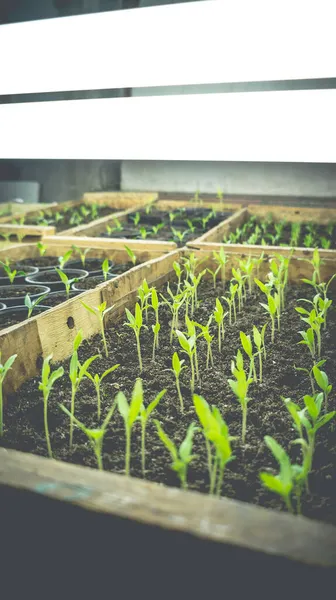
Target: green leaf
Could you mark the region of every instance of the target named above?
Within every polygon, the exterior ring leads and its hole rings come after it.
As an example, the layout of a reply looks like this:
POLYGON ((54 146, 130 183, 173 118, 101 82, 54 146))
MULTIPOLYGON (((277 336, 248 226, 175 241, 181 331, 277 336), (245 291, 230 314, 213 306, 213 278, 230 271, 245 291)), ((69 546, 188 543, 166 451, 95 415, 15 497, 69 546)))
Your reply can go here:
POLYGON ((125 422, 128 422, 129 411, 129 407, 125 394, 122 392, 118 392, 117 397, 116 395, 116 400, 118 407, 118 409, 125 422))
POLYGON ((193 397, 193 401, 196 413, 203 428, 204 432, 207 432, 211 427, 214 420, 209 405, 205 399, 201 396, 194 394, 193 397))
POLYGON ((7 372, 12 366, 14 362, 17 357, 17 354, 13 354, 15 355, 10 356, 5 363, 3 367, 5 372, 7 372))
POLYGON ((191 350, 188 339, 186 337, 181 331, 177 330, 176 329, 176 334, 178 338, 180 344, 183 350, 189 355, 191 350))
POLYGON ((191 423, 188 428, 186 436, 179 448, 179 453, 181 460, 185 463, 191 462, 190 461, 190 459, 192 454, 193 438, 194 434, 197 429, 197 428, 194 423, 191 423))
POLYGON ((78 367, 78 356, 77 351, 74 351, 74 352, 70 360, 69 371, 69 376, 72 383, 73 384, 75 384, 77 379, 78 367))
POLYGON ((312 419, 314 421, 316 420, 319 414, 319 411, 317 406, 315 403, 314 397, 313 397, 309 395, 305 395, 303 399, 309 415, 312 419))
POLYGON ((148 406, 146 410, 146 414, 147 418, 149 417, 151 413, 155 410, 156 407, 159 403, 161 399, 165 394, 168 391, 165 389, 163 390, 162 390, 148 406))
POLYGON ((266 472, 260 472, 260 478, 264 485, 270 490, 282 496, 287 496, 290 490, 288 490, 288 486, 285 486, 279 478, 279 476, 275 476, 266 472))
POLYGON ((266 285, 259 280, 260 279, 254 278, 254 282, 255 282, 262 292, 268 296, 270 292, 266 285))
POLYGON ((108 369, 101 375, 100 379, 101 381, 108 375, 112 372, 116 370, 120 365, 119 363, 118 363, 108 369))
POLYGON ((336 413, 336 411, 333 411, 326 414, 319 419, 315 426, 315 432, 323 426, 326 425, 329 421, 335 417, 336 413))
POLYGON ((327 374, 323 371, 322 371, 315 365, 313 368, 313 372, 315 380, 319 387, 325 392, 326 392, 329 384, 329 382, 327 374))
POLYGON ((135 309, 135 323, 139 331, 142 326, 142 321, 143 323, 142 315, 142 311, 139 304, 137 303, 136 302, 135 309))
POLYGON ((75 352, 76 351, 77 351, 83 339, 83 333, 81 329, 80 329, 77 334, 74 340, 73 347, 75 352))
POLYGON ((100 355, 98 354, 89 358, 80 366, 78 374, 78 378, 79 382, 81 381, 86 372, 93 361, 100 357, 100 355))
POLYGON ((244 332, 240 331, 240 338, 243 348, 247 355, 251 358, 253 350, 252 348, 252 344, 250 336, 245 334, 244 332))
POLYGON ((60 367, 52 373, 49 379, 49 383, 48 385, 50 389, 52 388, 57 379, 61 378, 64 374, 64 370, 63 367, 60 367))
POLYGON ((97 309, 95 309, 89 306, 85 303, 82 300, 81 303, 87 311, 88 311, 96 316, 97 316, 97 309))
POLYGON ((135 384, 133 389, 129 412, 128 421, 130 427, 131 427, 139 415, 141 407, 143 403, 143 392, 142 379, 138 378, 135 384))
POLYGON ((159 437, 170 453, 174 461, 178 461, 178 454, 176 448, 174 444, 167 435, 162 428, 159 421, 158 420, 154 420, 154 422, 157 428, 157 430, 159 437))
POLYGON ((260 350, 260 348, 262 344, 262 337, 259 331, 256 326, 253 326, 253 336, 254 342, 258 349, 260 350))

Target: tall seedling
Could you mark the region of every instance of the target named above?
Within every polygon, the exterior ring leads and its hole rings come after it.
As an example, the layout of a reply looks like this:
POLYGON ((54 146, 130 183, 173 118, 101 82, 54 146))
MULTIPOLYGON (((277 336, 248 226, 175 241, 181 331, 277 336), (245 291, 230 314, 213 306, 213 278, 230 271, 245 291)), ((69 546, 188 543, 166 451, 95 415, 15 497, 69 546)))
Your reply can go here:
POLYGON ((115 364, 104 372, 100 377, 98 373, 97 372, 94 376, 88 372, 85 373, 85 377, 86 376, 91 380, 94 385, 96 391, 97 399, 97 415, 99 420, 101 416, 101 384, 105 377, 116 370, 120 365, 121 364, 115 364))
POLYGON ((172 372, 174 373, 175 377, 176 386, 180 403, 180 406, 182 414, 184 413, 184 405, 183 398, 180 387, 180 382, 179 380, 182 370, 186 368, 186 367, 182 365, 184 364, 185 360, 180 360, 177 352, 174 352, 172 359, 172 372))
POLYGON ((238 400, 241 406, 242 410, 242 443, 245 443, 246 432, 247 414, 247 410, 248 402, 251 400, 248 396, 248 391, 249 385, 253 382, 253 378, 248 378, 244 370, 243 357, 239 349, 235 360, 231 362, 231 371, 236 380, 228 379, 228 382, 231 388, 238 400))
POLYGON ((85 303, 81 301, 81 303, 88 312, 95 315, 98 320, 100 326, 103 343, 106 357, 108 357, 108 351, 105 333, 104 323, 104 319, 107 314, 114 308, 114 305, 106 309, 106 300, 97 307, 90 307, 85 303))
POLYGON ((51 373, 50 364, 50 360, 52 359, 52 355, 50 355, 46 358, 45 358, 43 363, 41 381, 39 385, 39 390, 43 392, 44 414, 44 422, 45 434, 48 452, 49 457, 52 458, 52 451, 51 447, 49 431, 48 422, 48 402, 49 396, 54 385, 57 380, 64 375, 64 371, 63 367, 60 367, 51 373))
POLYGON ((11 355, 3 365, 1 362, 1 350, 0 353, 0 436, 4 435, 3 434, 3 383, 6 376, 8 372, 11 368, 16 358, 17 358, 17 354, 11 355))
POLYGON ((135 336, 136 340, 138 357, 139 363, 140 372, 142 372, 143 368, 141 351, 140 340, 140 333, 142 327, 147 327, 143 323, 143 318, 142 311, 139 304, 136 302, 135 308, 135 312, 134 316, 126 307, 125 310, 128 321, 129 322, 124 324, 132 329, 133 329, 135 336))
POLYGON ((126 476, 130 475, 131 445, 131 434, 134 423, 139 418, 143 401, 143 393, 142 380, 138 378, 134 386, 130 403, 129 404, 126 397, 123 392, 119 392, 116 398, 119 411, 124 421, 126 438, 125 459, 125 472, 126 476))
POLYGON ((141 434, 141 457, 142 471, 143 477, 145 477, 146 467, 146 452, 145 448, 146 436, 146 430, 149 419, 152 413, 155 409, 166 392, 167 390, 165 389, 160 392, 150 404, 146 407, 142 403, 140 411, 140 417, 142 433, 141 434))
POLYGON ((192 454, 193 437, 195 432, 198 430, 194 423, 190 424, 187 431, 186 437, 177 449, 175 445, 164 431, 158 420, 155 420, 158 434, 160 439, 171 454, 172 462, 171 468, 176 472, 180 480, 182 489, 187 489, 187 473, 188 467, 191 462, 196 456, 192 454))

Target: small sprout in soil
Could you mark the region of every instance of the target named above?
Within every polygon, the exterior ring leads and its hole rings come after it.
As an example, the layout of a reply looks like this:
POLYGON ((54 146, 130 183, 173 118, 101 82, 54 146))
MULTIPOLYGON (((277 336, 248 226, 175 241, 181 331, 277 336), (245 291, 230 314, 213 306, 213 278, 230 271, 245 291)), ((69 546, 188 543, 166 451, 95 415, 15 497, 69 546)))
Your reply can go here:
POLYGON ((164 223, 160 223, 156 225, 153 225, 152 228, 152 233, 153 235, 157 235, 162 228, 164 227, 164 223))
POLYGON ((115 364, 104 372, 103 374, 99 376, 98 372, 94 375, 90 374, 89 371, 85 372, 85 376, 89 378, 92 382, 94 385, 96 391, 97 397, 97 415, 99 420, 101 416, 101 384, 105 377, 116 370, 120 365, 121 364, 115 364))
POLYGON ((314 395, 315 393, 315 386, 314 382, 313 369, 315 366, 319 368, 325 364, 327 360, 322 360, 317 363, 313 365, 314 366, 310 369, 301 367, 296 367, 294 364, 294 369, 297 371, 305 372, 308 376, 310 381, 312 392, 314 395))
POLYGON ((40 303, 42 302, 45 297, 49 294, 45 294, 38 297, 34 300, 32 301, 29 293, 25 295, 24 303, 28 310, 27 318, 28 320, 31 316, 35 307, 40 303))
POLYGON ((301 234, 301 225, 302 224, 293 222, 291 225, 291 235, 289 245, 292 247, 297 247, 299 244, 299 242, 301 234))
POLYGON ((180 403, 180 406, 182 414, 184 413, 184 405, 183 398, 180 387, 180 382, 179 380, 182 370, 186 368, 187 367, 183 366, 185 361, 184 360, 180 360, 177 352, 174 352, 172 359, 172 372, 174 372, 177 391, 180 403))
POLYGON ((237 293, 238 301, 238 311, 240 312, 243 306, 244 300, 246 297, 245 283, 247 278, 246 275, 243 275, 240 268, 235 269, 233 266, 232 270, 232 274, 233 276, 232 281, 236 281, 238 285, 237 293))
POLYGON ((220 269, 221 275, 221 279, 223 287, 223 289, 225 289, 226 269, 227 257, 223 248, 224 247, 221 247, 219 252, 213 251, 213 258, 216 263, 220 269))
POLYGON ((193 422, 191 423, 188 428, 185 438, 178 449, 175 445, 164 431, 158 420, 154 420, 156 425, 158 434, 160 439, 170 453, 172 460, 171 468, 176 472, 180 480, 182 489, 187 489, 187 472, 189 464, 197 457, 192 454, 193 438, 194 434, 198 429, 193 422))
POLYGON ((146 408, 143 403, 140 410, 141 432, 141 456, 142 474, 145 478, 146 468, 146 452, 145 448, 146 438, 146 430, 148 422, 150 416, 157 406, 162 398, 165 394, 167 390, 165 389, 160 392, 150 404, 146 408))
POLYGON ((190 232, 193 233, 195 232, 196 228, 196 226, 194 225, 192 220, 188 219, 187 218, 186 223, 190 232))
MULTIPOLYGON (((280 301, 280 299, 279 295, 275 292, 273 297, 271 293, 270 292, 267 299, 268 303, 267 304, 263 303, 260 303, 261 305, 270 316, 271 322, 271 340, 273 344, 274 342, 275 330, 275 318, 278 313, 278 309, 280 301)), ((279 320, 278 322, 278 328, 279 326, 279 320)))
POLYGON ((217 189, 216 197, 221 201, 223 200, 223 192, 221 188, 219 186, 217 189))
POLYGON ((159 316, 159 302, 157 293, 155 288, 151 288, 151 306, 154 311, 155 315, 155 324, 151 326, 154 334, 153 347, 153 353, 152 358, 154 362, 155 359, 155 349, 160 347, 159 346, 159 333, 161 326, 160 327, 159 316))
POLYGON ((219 265, 215 271, 210 270, 212 269, 207 268, 207 272, 212 276, 213 282, 213 289, 216 289, 217 280, 217 276, 219 272, 221 267, 219 265))
POLYGON ((176 333, 179 342, 183 352, 187 354, 189 358, 190 362, 191 372, 191 378, 190 382, 192 394, 195 386, 195 366, 196 344, 196 335, 187 338, 182 332, 176 329, 175 333, 176 333))
MULTIPOLYGON (((81 365, 78 359, 78 350, 79 346, 82 341, 83 337, 82 330, 79 330, 74 340, 73 347, 73 353, 70 360, 69 372, 69 376, 71 383, 71 416, 74 417, 75 411, 75 399, 79 386, 89 367, 93 361, 99 357, 99 355, 94 355, 88 359, 81 365)), ((73 419, 71 419, 70 424, 70 430, 69 443, 70 449, 72 448, 73 434, 73 419)))
POLYGON ((147 229, 143 226, 139 228, 139 232, 141 237, 141 239, 145 240, 148 236, 149 232, 148 233, 147 229))
POLYGON ((139 368, 141 373, 143 369, 140 341, 140 333, 142 327, 147 327, 143 323, 143 316, 141 308, 138 302, 135 305, 135 311, 134 316, 126 307, 125 310, 128 321, 125 325, 133 329, 136 339, 138 357, 139 363, 139 368))
POLYGON ((144 279, 141 285, 138 289, 138 297, 140 301, 141 312, 145 309, 145 313, 146 323, 148 322, 148 308, 149 304, 148 303, 149 299, 151 296, 151 288, 149 288, 148 284, 146 279, 144 279))
POLYGON ((106 300, 97 307, 92 307, 81 301, 81 303, 88 312, 95 315, 99 321, 101 332, 104 347, 105 355, 108 358, 108 350, 105 333, 104 323, 104 319, 107 314, 114 308, 114 304, 108 308, 106 308, 106 300))
POLYGON ((169 219, 170 223, 173 223, 176 218, 180 216, 180 212, 178 211, 176 212, 170 212, 169 215, 169 219))
POLYGON ((137 263, 137 258, 135 254, 132 250, 132 249, 125 245, 124 247, 130 259, 130 260, 135 267, 136 261, 137 263))
POLYGON ((10 238, 12 234, 10 232, 8 233, 2 232, 4 233, 0 233, 0 237, 3 238, 6 242, 10 242, 10 238))
POLYGON ((63 411, 70 419, 72 424, 74 422, 77 427, 82 430, 87 437, 91 445, 97 461, 97 465, 99 470, 103 470, 102 450, 104 437, 108 426, 111 420, 115 410, 116 406, 116 401, 114 401, 103 422, 101 428, 90 429, 86 427, 75 417, 71 413, 64 405, 60 404, 59 406, 63 411))
POLYGON ((72 245, 72 250, 76 252, 80 257, 80 258, 83 268, 85 268, 86 256, 91 249, 92 248, 88 248, 82 249, 75 245, 72 245))
POLYGON ((131 445, 131 433, 133 425, 140 415, 141 408, 143 404, 143 393, 142 380, 137 377, 132 393, 132 397, 129 404, 123 391, 118 393, 116 399, 119 411, 124 421, 126 438, 125 461, 125 472, 126 476, 130 475, 131 445))
POLYGON ((257 327, 253 325, 253 336, 254 342, 257 348, 257 352, 259 360, 259 381, 262 382, 263 378, 263 355, 265 360, 266 360, 265 332, 267 327, 267 323, 266 322, 259 332, 257 327))
POLYGON ((225 333, 224 323, 224 319, 227 314, 228 313, 225 313, 222 305, 219 299, 220 298, 216 298, 216 303, 215 308, 213 314, 213 316, 217 324, 218 330, 218 349, 220 353, 221 351, 222 345, 222 341, 224 341, 225 333))
POLYGON ((107 281, 110 265, 109 267, 109 261, 107 258, 102 262, 101 266, 103 274, 104 280, 105 281, 107 281))
POLYGON ((200 324, 196 324, 201 330, 201 334, 200 334, 205 340, 207 344, 207 350, 206 369, 208 370, 209 368, 210 362, 212 367, 214 367, 214 363, 211 345, 214 338, 214 336, 210 334, 210 326, 212 321, 213 315, 210 315, 207 325, 204 326, 200 324))
MULTIPOLYGON (((324 322, 323 313, 319 312, 318 302, 319 296, 317 295, 313 298, 313 302, 305 299, 300 299, 297 301, 304 301, 315 306, 310 312, 302 307, 295 307, 295 309, 300 315, 300 319, 309 325, 309 329, 313 330, 313 342, 312 347, 308 344, 307 344, 306 337, 302 335, 302 332, 300 332, 304 340, 298 343, 306 343, 311 351, 312 356, 313 360, 315 356, 315 335, 317 342, 317 357, 320 358, 322 349, 321 327, 324 322), (312 352, 312 348, 314 349, 314 355, 312 352)), ((311 342, 311 334, 309 334, 308 342, 311 342)))
POLYGON ((193 401, 195 410, 200 422, 206 445, 208 466, 210 485, 209 494, 215 493, 219 496, 221 492, 226 465, 235 458, 232 453, 231 443, 235 438, 229 435, 228 427, 221 415, 217 407, 210 407, 206 400, 201 396, 193 394, 193 401), (211 442, 213 444, 215 452, 214 458, 212 454, 211 442))
POLYGON ((330 249, 331 244, 331 240, 326 238, 327 237, 321 236, 320 238, 320 242, 323 249, 330 249))
MULTIPOLYGON (((324 404, 325 412, 329 411, 328 410, 328 398, 332 390, 332 386, 329 382, 328 376, 326 372, 321 370, 318 365, 314 365, 312 370, 313 372, 314 378, 316 382, 319 387, 323 392, 324 396, 324 404)), ((320 361, 320 367, 322 362, 320 361)))
MULTIPOLYGON (((253 376, 253 381, 257 383, 257 376, 256 372, 254 359, 253 346, 250 335, 246 335, 243 331, 240 331, 240 338, 242 346, 245 352, 250 360, 249 371, 249 379, 253 376)), ((260 355, 262 353, 259 353, 259 357, 260 355)))
POLYGON ((244 370, 243 357, 239 349, 234 361, 231 361, 231 371, 236 380, 228 379, 228 382, 232 390, 240 403, 242 410, 242 443, 245 444, 247 415, 247 410, 248 402, 252 399, 248 397, 248 391, 249 385, 253 382, 253 378, 248 378, 244 370))
POLYGON ((71 249, 65 253, 64 256, 60 256, 58 259, 59 265, 60 270, 64 269, 65 265, 70 259, 74 250, 71 249))
POLYGON ((134 215, 130 215, 130 218, 133 222, 135 227, 136 226, 139 224, 140 220, 141 217, 140 212, 136 212, 134 215))
POLYGON ((171 227, 171 230, 175 239, 177 239, 181 244, 183 241, 185 236, 188 234, 189 230, 181 231, 180 231, 173 227, 171 227))
POLYGON ((71 285, 74 283, 78 282, 78 278, 75 278, 69 279, 66 273, 64 273, 61 269, 55 268, 56 271, 65 287, 65 292, 68 299, 70 295, 71 285))
POLYGON ((44 256, 46 252, 47 248, 48 247, 41 242, 38 242, 36 245, 37 248, 39 252, 40 257, 44 256))
POLYGON ((13 284, 16 276, 25 276, 25 274, 23 271, 11 270, 10 266, 9 265, 7 260, 5 264, 3 261, 0 261, 0 264, 5 272, 10 282, 10 284, 13 284))
POLYGON ((51 373, 50 364, 50 360, 52 359, 52 355, 45 358, 43 364, 41 377, 41 381, 39 384, 39 390, 43 392, 44 414, 44 422, 45 434, 48 452, 49 457, 52 458, 52 451, 51 447, 49 431, 48 422, 48 404, 49 396, 54 385, 56 381, 64 375, 64 371, 63 367, 60 367, 51 373))
POLYGON ((181 284, 182 271, 182 268, 180 264, 176 261, 174 261, 173 266, 174 270, 178 280, 177 289, 177 296, 180 292, 181 284))
POLYGON ((3 365, 1 362, 1 350, 0 353, 0 436, 4 435, 3 434, 3 383, 6 376, 8 372, 11 368, 16 358, 17 358, 17 354, 11 355, 3 365))
POLYGON ((146 205, 145 210, 145 214, 148 215, 153 211, 155 200, 153 203, 153 201, 151 202, 150 203, 146 205))
POLYGON ((302 468, 298 465, 292 465, 289 456, 279 443, 270 436, 265 436, 264 440, 266 444, 279 464, 280 468, 278 475, 274 475, 265 471, 260 473, 260 478, 265 487, 269 490, 281 496, 289 512, 294 513, 291 498, 292 493, 296 490, 297 501, 298 505, 298 512, 300 512, 300 498, 302 491, 302 478, 303 480, 302 468))

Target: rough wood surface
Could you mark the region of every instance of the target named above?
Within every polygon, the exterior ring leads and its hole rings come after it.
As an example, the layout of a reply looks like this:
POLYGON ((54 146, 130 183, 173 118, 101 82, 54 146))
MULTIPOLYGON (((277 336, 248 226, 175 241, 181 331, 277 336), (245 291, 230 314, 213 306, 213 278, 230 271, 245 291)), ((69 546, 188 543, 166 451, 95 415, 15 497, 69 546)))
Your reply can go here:
POLYGON ((81 506, 88 510, 117 516, 168 529, 187 533, 195 537, 216 541, 218 543, 252 549, 267 554, 286 557, 294 561, 327 567, 336 566, 336 528, 301 517, 296 517, 225 498, 218 499, 193 492, 185 491, 115 474, 105 473, 86 467, 76 466, 11 450, 0 450, 0 484, 44 495, 81 506))
POLYGON ((216 201, 203 200, 200 202, 194 201, 193 199, 189 200, 174 200, 167 199, 163 200, 158 200, 155 204, 155 208, 166 211, 174 211, 180 208, 189 208, 210 209, 214 209, 218 212, 223 211, 229 211, 231 210, 236 211, 243 206, 241 205, 243 204, 216 200, 216 201))
POLYGON ((56 230, 54 226, 45 226, 23 225, 19 225, 4 223, 0 223, 0 233, 9 234, 16 236, 19 235, 25 237, 35 237, 39 239, 43 236, 54 235, 56 230))
POLYGON ((215 242, 222 241, 223 237, 228 233, 233 230, 234 230, 247 220, 248 214, 247 208, 242 208, 236 212, 213 228, 209 231, 205 233, 197 239, 190 241, 188 245, 192 247, 199 247, 199 243, 200 244, 207 242, 215 242))
POLYGON ((247 207, 250 215, 256 215, 262 217, 272 214, 273 219, 276 221, 280 221, 284 219, 291 222, 313 222, 323 224, 327 224, 331 221, 336 221, 336 208, 287 206, 249 204, 247 207))

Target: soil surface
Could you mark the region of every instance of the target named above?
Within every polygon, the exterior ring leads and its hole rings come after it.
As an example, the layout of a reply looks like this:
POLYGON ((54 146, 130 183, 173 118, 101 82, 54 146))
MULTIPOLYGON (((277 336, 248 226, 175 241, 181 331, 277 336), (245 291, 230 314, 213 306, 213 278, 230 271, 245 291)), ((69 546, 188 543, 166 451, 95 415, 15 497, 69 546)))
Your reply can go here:
POLYGON ((11 268, 17 268, 17 264, 18 264, 22 266, 28 265, 26 266, 35 266, 39 268, 44 268, 53 266, 57 266, 58 268, 58 258, 56 257, 43 256, 41 257, 32 258, 28 258, 21 260, 20 259, 20 263, 11 263, 11 268))
POLYGON ((17 285, 13 290, 13 286, 0 286, 0 297, 3 299, 7 298, 20 297, 24 298, 26 294, 34 295, 41 294, 41 290, 40 286, 35 286, 31 284, 25 285, 17 285))
POLYGON ((24 224, 30 225, 55 226, 58 232, 80 225, 89 224, 94 220, 120 211, 120 209, 116 209, 106 206, 96 206, 96 212, 91 210, 91 205, 86 205, 84 204, 78 207, 72 207, 66 210, 59 210, 57 214, 47 210, 41 211, 41 216, 25 217, 24 224))
MULTIPOLYGON (((24 306, 24 310, 16 311, 10 313, 6 311, 0 311, 0 330, 22 322, 26 320, 27 318, 28 309, 24 306)), ((39 309, 39 306, 38 306, 33 310, 32 317, 37 315, 39 313, 43 311, 39 309)))
POLYGON ((122 229, 118 230, 113 224, 110 224, 105 232, 97 234, 98 237, 111 237, 116 238, 171 241, 175 242, 179 246, 183 246, 186 242, 199 237, 219 223, 230 216, 230 212, 214 212, 209 209, 197 208, 191 209, 178 209, 170 213, 159 210, 153 209, 148 214, 143 210, 128 215, 126 223, 122 223, 122 229), (138 223, 136 218, 137 215, 141 216, 138 223), (157 232, 155 227, 160 227, 157 232), (171 221, 171 215, 175 216, 171 221))
MULTIPOLYGON (((201 380, 195 391, 202 394, 209 403, 218 406, 229 427, 230 434, 238 438, 232 443, 235 459, 227 465, 222 490, 224 496, 284 511, 281 499, 263 487, 259 479, 259 472, 268 468, 274 473, 278 473, 278 466, 264 442, 264 435, 272 435, 289 453, 292 460, 301 462, 299 447, 291 443, 298 437, 281 397, 290 397, 301 404, 303 395, 311 392, 309 378, 293 368, 310 366, 309 350, 298 343, 301 338, 298 333, 303 327, 299 314, 294 310, 298 297, 312 298, 309 286, 288 288, 285 311, 281 315, 281 331, 276 333, 275 344, 271 343, 269 329, 266 334, 267 359, 264 365, 264 381, 250 385, 246 443, 241 442, 241 409, 226 380, 231 376, 230 363, 240 345, 239 330, 251 334, 253 325, 261 327, 267 319, 259 303, 263 299, 257 290, 247 301, 235 324, 226 324, 225 338, 222 354, 217 351, 216 325, 212 325, 214 368, 206 369, 206 346, 201 339, 198 343, 198 352, 201 380)), ((185 407, 183 416, 180 410, 174 376, 170 370, 173 351, 177 350, 182 359, 181 350, 176 340, 169 345, 170 313, 166 306, 160 306, 160 348, 152 362, 153 316, 149 314, 148 329, 142 329, 141 344, 144 368, 142 374, 146 405, 163 389, 168 389, 152 416, 160 421, 165 431, 177 445, 182 442, 189 424, 197 421, 190 393, 188 359, 181 376, 181 386, 185 407)), ((110 357, 104 357, 101 336, 83 342, 79 350, 80 361, 100 352, 102 356, 91 363, 90 372, 101 374, 114 364, 119 363, 119 368, 104 379, 102 385, 102 419, 121 389, 129 398, 136 378, 139 374, 135 337, 131 329, 121 324, 105 324, 110 357)), ((39 376, 25 383, 17 394, 10 397, 4 416, 5 430, 1 443, 6 447, 47 456, 43 422, 43 404, 41 394, 38 390, 39 376)), ((311 493, 303 495, 302 511, 305 516, 336 524, 336 438, 334 421, 318 431, 312 472, 309 479, 311 493)), ((83 433, 75 427, 73 448, 69 450, 69 419, 59 408, 58 403, 62 402, 70 409, 71 388, 68 375, 69 360, 64 363, 66 375, 57 382, 49 401, 49 427, 54 457, 60 460, 96 467, 96 463, 90 444, 83 433)), ((146 449, 146 479, 172 486, 180 485, 175 473, 170 467, 170 457, 157 435, 155 425, 150 421, 147 426, 146 449)), ((116 409, 104 439, 103 460, 105 470, 124 473, 125 447, 124 422, 116 409)), ((209 485, 204 439, 201 433, 195 433, 193 452, 197 457, 188 467, 188 484, 191 489, 207 493, 209 485)), ((76 400, 76 417, 91 429, 99 426, 94 388, 90 380, 86 378, 81 384, 76 400)), ((323 332, 322 357, 328 361, 324 367, 330 382, 336 388, 335 350, 336 328, 336 306, 330 308, 327 331, 323 332)), ((215 298, 224 295, 220 285, 214 290, 211 282, 202 282, 199 288, 200 303, 194 316, 196 321, 205 324, 215 305, 215 298)), ((136 422, 132 434, 131 476, 142 477, 140 452, 141 426, 136 422)), ((329 409, 336 409, 335 392, 329 400, 329 409)), ((335 303, 336 295, 330 295, 335 303)))

